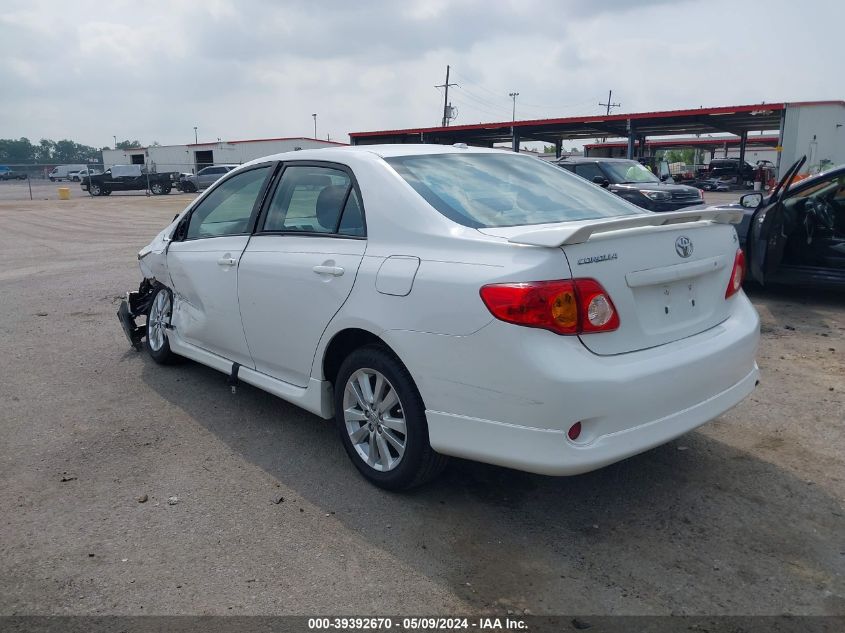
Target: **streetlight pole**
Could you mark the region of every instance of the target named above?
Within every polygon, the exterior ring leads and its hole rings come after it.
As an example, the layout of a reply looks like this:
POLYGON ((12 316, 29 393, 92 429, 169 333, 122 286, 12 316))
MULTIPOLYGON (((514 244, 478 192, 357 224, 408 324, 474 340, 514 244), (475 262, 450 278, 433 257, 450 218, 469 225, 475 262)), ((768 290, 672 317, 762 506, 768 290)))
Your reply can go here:
POLYGON ((314 137, 312 138, 316 139, 317 137, 317 113, 312 113, 312 115, 314 122, 314 137))
POLYGON ((195 134, 195 144, 198 144, 198 132, 197 134, 198 127, 196 126, 193 127, 195 134))
POLYGON ((512 122, 512 147, 513 151, 518 151, 518 146, 516 138, 515 129, 515 117, 516 99, 520 94, 517 92, 512 92, 508 94, 513 99, 512 122))
POLYGON ((114 146, 116 150, 117 148, 117 139, 116 135, 113 135, 114 141, 114 146))

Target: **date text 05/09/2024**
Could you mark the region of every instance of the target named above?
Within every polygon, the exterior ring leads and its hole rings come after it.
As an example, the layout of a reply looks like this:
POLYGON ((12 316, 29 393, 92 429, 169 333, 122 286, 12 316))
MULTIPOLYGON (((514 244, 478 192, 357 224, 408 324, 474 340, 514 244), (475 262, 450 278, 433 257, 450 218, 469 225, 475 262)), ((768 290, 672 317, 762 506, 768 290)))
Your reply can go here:
POLYGON ((404 617, 400 620, 387 617, 321 617, 323 618, 308 618, 308 630, 344 630, 348 631, 381 630, 411 631, 424 630, 442 631, 449 630, 524 630, 528 628, 525 621, 519 618, 483 617, 474 618, 458 617, 404 617))

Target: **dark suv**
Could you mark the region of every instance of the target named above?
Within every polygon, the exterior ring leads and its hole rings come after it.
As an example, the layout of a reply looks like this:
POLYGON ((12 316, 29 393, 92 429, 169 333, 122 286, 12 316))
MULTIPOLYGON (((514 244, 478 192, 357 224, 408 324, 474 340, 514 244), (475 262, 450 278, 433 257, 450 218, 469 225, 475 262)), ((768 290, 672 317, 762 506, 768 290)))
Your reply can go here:
POLYGON ((748 162, 740 163, 739 158, 727 158, 725 159, 714 159, 710 161, 708 168, 708 176, 711 178, 722 178, 729 177, 735 179, 739 176, 741 182, 753 181, 755 177, 755 167, 748 162))
POLYGON ((603 187, 636 205, 652 211, 672 211, 704 203, 701 191, 694 187, 663 182, 645 167, 635 160, 604 158, 581 158, 571 157, 562 159, 555 164, 603 187))

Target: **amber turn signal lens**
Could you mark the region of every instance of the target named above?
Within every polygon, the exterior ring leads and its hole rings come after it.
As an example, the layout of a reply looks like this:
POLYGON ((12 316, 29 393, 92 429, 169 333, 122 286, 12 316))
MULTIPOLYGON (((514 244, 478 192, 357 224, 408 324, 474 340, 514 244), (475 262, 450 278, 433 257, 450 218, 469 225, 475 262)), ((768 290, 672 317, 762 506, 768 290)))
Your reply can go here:
POLYGON ((573 329, 577 327, 578 323, 578 303, 574 291, 567 290, 555 296, 552 303, 551 310, 552 317, 556 325, 562 329, 573 329))

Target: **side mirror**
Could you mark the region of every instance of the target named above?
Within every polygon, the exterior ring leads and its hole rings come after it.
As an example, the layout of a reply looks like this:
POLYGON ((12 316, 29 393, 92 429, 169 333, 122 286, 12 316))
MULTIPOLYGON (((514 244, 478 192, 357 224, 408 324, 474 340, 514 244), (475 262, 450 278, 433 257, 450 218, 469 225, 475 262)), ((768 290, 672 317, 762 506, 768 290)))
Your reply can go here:
POLYGON ((750 193, 741 196, 739 202, 742 207, 749 209, 754 209, 758 208, 761 204, 763 200, 763 194, 758 192, 750 193))
POLYGON ((660 177, 660 181, 664 182, 668 180, 670 176, 670 174, 662 174, 660 177))
POLYGON ((607 187, 610 184, 607 178, 600 176, 597 176, 593 177, 592 182, 599 185, 603 187, 607 187))

